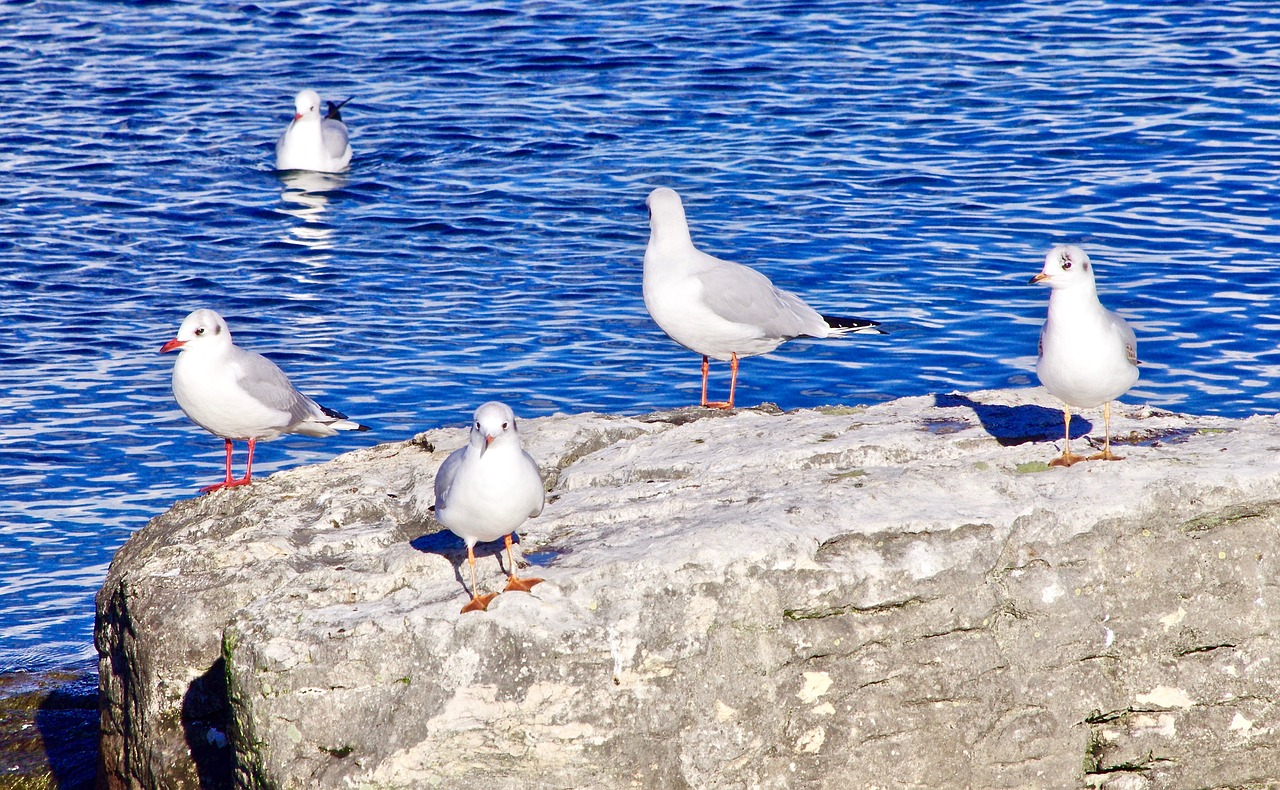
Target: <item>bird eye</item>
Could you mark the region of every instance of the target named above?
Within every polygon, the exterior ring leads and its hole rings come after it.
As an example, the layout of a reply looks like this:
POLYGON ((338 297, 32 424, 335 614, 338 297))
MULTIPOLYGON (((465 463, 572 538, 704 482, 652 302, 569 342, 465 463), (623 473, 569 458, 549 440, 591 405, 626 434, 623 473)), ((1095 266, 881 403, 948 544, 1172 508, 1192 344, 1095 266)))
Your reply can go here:
POLYGON ((477 421, 474 426, 476 430, 481 430, 481 425, 479 421, 477 421))
POLYGON ((1072 262, 1070 258, 1064 258, 1062 262, 1061 267, 1064 271, 1070 270, 1072 266, 1072 262))
POLYGON ((509 423, 505 422, 502 425, 502 430, 507 430, 508 426, 508 424, 509 423))
POLYGON ((202 336, 205 332, 205 328, 201 327, 200 327, 195 330, 195 335, 198 336, 202 336))

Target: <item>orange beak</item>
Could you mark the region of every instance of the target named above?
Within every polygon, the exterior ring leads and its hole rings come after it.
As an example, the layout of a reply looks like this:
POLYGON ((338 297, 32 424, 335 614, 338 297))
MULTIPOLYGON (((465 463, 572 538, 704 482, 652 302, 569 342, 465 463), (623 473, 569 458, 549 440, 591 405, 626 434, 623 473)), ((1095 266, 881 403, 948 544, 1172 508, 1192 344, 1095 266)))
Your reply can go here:
POLYGON ((164 344, 158 353, 164 353, 179 349, 185 345, 186 341, 175 339, 173 339, 164 344))

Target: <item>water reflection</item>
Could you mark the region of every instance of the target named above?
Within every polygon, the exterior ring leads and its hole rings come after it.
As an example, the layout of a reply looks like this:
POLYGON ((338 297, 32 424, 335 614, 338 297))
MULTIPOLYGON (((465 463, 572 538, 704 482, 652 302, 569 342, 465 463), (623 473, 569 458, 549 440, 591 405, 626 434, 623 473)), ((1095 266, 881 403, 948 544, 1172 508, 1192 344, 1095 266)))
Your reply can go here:
POLYGON ((288 224, 283 240, 287 243, 301 244, 313 251, 331 250, 333 246, 333 226, 324 222, 324 216, 330 200, 328 194, 347 186, 347 175, 295 170, 281 172, 280 177, 284 184, 281 194, 283 212, 302 221, 302 224, 288 224))

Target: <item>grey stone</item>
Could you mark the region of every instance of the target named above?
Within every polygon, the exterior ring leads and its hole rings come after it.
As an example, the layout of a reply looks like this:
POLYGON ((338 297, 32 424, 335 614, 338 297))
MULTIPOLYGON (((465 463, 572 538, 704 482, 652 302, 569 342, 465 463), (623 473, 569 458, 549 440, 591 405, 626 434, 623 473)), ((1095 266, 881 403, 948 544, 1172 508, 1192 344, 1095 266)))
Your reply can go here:
MULTIPOLYGON (((1127 460, 1048 469, 1061 437, 1061 412, 1042 390, 913 397, 867 408, 710 413, 695 409, 643 418, 572 415, 522 421, 522 435, 548 479, 548 508, 521 533, 524 554, 546 581, 530 593, 503 593, 482 613, 462 614, 464 545, 430 518, 434 469, 466 437, 463 428, 440 430, 176 505, 134 535, 116 557, 98 600, 103 714, 103 775, 113 787, 336 787, 652 788, 1270 787, 1280 773, 1274 543, 1280 512, 1277 420, 1200 418, 1125 405, 1113 410, 1114 445, 1127 460)), ((481 587, 502 588, 500 544, 482 544, 481 587)))

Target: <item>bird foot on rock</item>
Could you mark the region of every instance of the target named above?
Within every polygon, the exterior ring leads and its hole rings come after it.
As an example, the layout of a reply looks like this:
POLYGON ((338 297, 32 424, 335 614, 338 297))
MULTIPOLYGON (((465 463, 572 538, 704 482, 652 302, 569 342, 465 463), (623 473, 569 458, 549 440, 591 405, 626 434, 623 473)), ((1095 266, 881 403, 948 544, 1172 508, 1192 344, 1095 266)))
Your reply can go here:
POLYGON ((733 410, 734 407, 732 403, 728 402, 706 402, 701 405, 705 408, 710 408, 724 410, 733 410))
POLYGON ((473 611, 485 611, 490 602, 497 596, 497 593, 473 596, 470 602, 463 607, 460 613, 464 614, 473 611))
POLYGON ((505 591, 519 591, 528 592, 537 584, 541 583, 544 579, 533 577, 521 579, 513 575, 509 577, 505 591))
POLYGON ((1086 457, 1070 453, 1064 453, 1063 455, 1053 459, 1049 462, 1049 466, 1057 466, 1068 467, 1076 463, 1087 460, 1086 457))
POLYGON ((1108 448, 1103 451, 1095 454, 1088 457, 1087 460, 1097 460, 1118 461, 1123 460, 1123 457, 1114 455, 1108 448))
POLYGON ((248 478, 240 478, 242 479, 230 480, 203 487, 199 490, 200 495, 223 489, 247 485, 251 482, 248 478))

